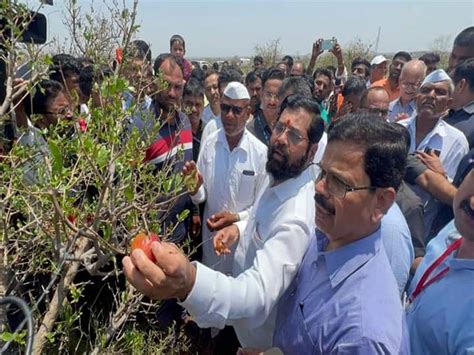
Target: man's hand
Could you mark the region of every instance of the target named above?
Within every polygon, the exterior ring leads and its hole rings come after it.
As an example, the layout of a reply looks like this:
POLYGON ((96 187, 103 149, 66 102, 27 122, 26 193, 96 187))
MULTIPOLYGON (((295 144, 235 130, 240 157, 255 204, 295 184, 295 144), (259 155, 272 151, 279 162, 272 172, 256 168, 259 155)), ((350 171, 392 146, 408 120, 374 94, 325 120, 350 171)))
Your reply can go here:
POLYGON ((123 257, 123 270, 126 277, 131 284, 139 291, 152 299, 166 299, 175 298, 182 299, 186 298, 194 285, 196 274, 196 269, 173 243, 159 242, 153 242, 151 246, 152 251, 157 261, 154 263, 139 249, 134 250, 130 256, 123 257))
POLYGON ((312 52, 312 58, 316 59, 323 51, 321 49, 321 45, 324 39, 320 38, 315 42, 313 43, 312 52))
POLYGON ((344 64, 342 49, 342 48, 339 43, 336 43, 334 47, 333 48, 329 50, 337 59, 338 65, 340 66, 344 64))
POLYGON ((213 215, 208 219, 207 220, 207 225, 210 231, 216 231, 228 226, 238 221, 239 221, 239 216, 237 213, 233 213, 226 211, 221 211, 213 215))
POLYGON ((238 240, 239 236, 239 228, 235 225, 231 225, 222 229, 214 236, 213 241, 214 248, 217 255, 228 254, 231 252, 230 249, 233 244, 238 240))
POLYGON ((191 195, 195 195, 203 183, 203 178, 196 165, 195 161, 187 161, 184 165, 182 172, 185 180, 185 184, 188 191, 191 195))
POLYGON ((407 113, 403 112, 404 113, 400 113, 395 116, 395 122, 396 122, 406 119, 410 117, 407 113))
POLYGON ((431 150, 428 154, 422 151, 418 151, 416 152, 416 156, 431 170, 435 172, 444 176, 446 175, 444 169, 438 156, 431 150))
POLYGON ((191 233, 191 237, 196 238, 194 237, 198 236, 201 230, 202 223, 201 222, 201 217, 198 215, 194 215, 192 216, 191 233))

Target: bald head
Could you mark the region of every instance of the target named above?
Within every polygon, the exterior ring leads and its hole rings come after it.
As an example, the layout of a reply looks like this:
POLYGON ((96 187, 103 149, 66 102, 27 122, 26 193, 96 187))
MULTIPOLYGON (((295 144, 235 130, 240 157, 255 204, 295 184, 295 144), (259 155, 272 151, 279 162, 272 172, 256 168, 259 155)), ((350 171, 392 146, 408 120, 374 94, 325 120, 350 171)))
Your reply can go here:
POLYGON ((361 99, 361 109, 370 112, 379 116, 385 119, 387 118, 389 105, 390 101, 389 94, 385 88, 381 87, 371 87, 364 93, 361 99))
POLYGON ((400 96, 402 101, 407 102, 415 98, 417 94, 419 88, 426 75, 427 68, 426 64, 422 61, 418 59, 414 59, 407 62, 403 67, 400 77, 400 96))
POLYGON ((290 74, 292 76, 303 76, 305 72, 304 62, 298 61, 293 64, 290 74))

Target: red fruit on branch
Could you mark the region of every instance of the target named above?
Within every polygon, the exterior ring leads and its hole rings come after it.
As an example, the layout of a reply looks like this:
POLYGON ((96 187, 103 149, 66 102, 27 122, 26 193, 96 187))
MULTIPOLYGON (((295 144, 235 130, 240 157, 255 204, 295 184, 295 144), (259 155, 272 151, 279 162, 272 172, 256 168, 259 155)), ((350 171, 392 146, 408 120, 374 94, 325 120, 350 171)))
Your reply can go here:
POLYGON ((136 249, 141 249, 145 254, 152 262, 156 262, 155 256, 154 255, 151 249, 151 245, 153 241, 158 241, 160 240, 159 236, 154 233, 150 233, 147 237, 146 233, 140 232, 133 238, 130 244, 131 252, 132 252, 136 249))

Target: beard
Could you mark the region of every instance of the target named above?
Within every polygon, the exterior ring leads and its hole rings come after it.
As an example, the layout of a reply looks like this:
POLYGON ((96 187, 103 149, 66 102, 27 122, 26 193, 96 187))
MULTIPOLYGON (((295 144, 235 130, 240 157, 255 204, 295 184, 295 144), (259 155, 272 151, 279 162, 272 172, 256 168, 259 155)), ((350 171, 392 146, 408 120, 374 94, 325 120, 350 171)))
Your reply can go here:
POLYGON ((270 145, 268 152, 268 157, 266 165, 266 171, 271 175, 273 179, 279 181, 283 181, 288 179, 293 178, 301 174, 305 169, 307 165, 308 158, 310 147, 309 145, 305 154, 299 159, 291 164, 289 162, 289 157, 288 150, 284 146, 278 145, 270 145), (273 156, 275 152, 276 152, 284 158, 281 161, 274 158, 273 156))

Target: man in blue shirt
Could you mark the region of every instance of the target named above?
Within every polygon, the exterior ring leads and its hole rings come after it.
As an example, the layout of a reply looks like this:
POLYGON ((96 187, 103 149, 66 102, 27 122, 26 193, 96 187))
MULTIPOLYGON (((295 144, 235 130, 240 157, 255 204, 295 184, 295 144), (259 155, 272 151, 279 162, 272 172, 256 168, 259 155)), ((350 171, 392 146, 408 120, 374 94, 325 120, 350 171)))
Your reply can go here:
POLYGON ((393 125, 369 115, 355 114, 336 120, 328 130, 328 144, 321 163, 321 174, 317 180, 315 193, 317 234, 306 253, 296 279, 278 305, 278 314, 273 343, 286 354, 327 354, 331 353, 356 354, 387 354, 408 353, 408 342, 403 311, 396 282, 381 240, 381 220, 394 202, 405 168, 407 152, 406 138, 393 125))
POLYGON ((426 256, 418 268, 410 289, 411 304, 407 314, 407 319, 410 332, 411 354, 474 354, 474 220, 474 175, 473 164, 471 160, 470 171, 461 184, 455 196, 453 205, 454 213, 454 223, 449 224, 428 244, 426 256))

